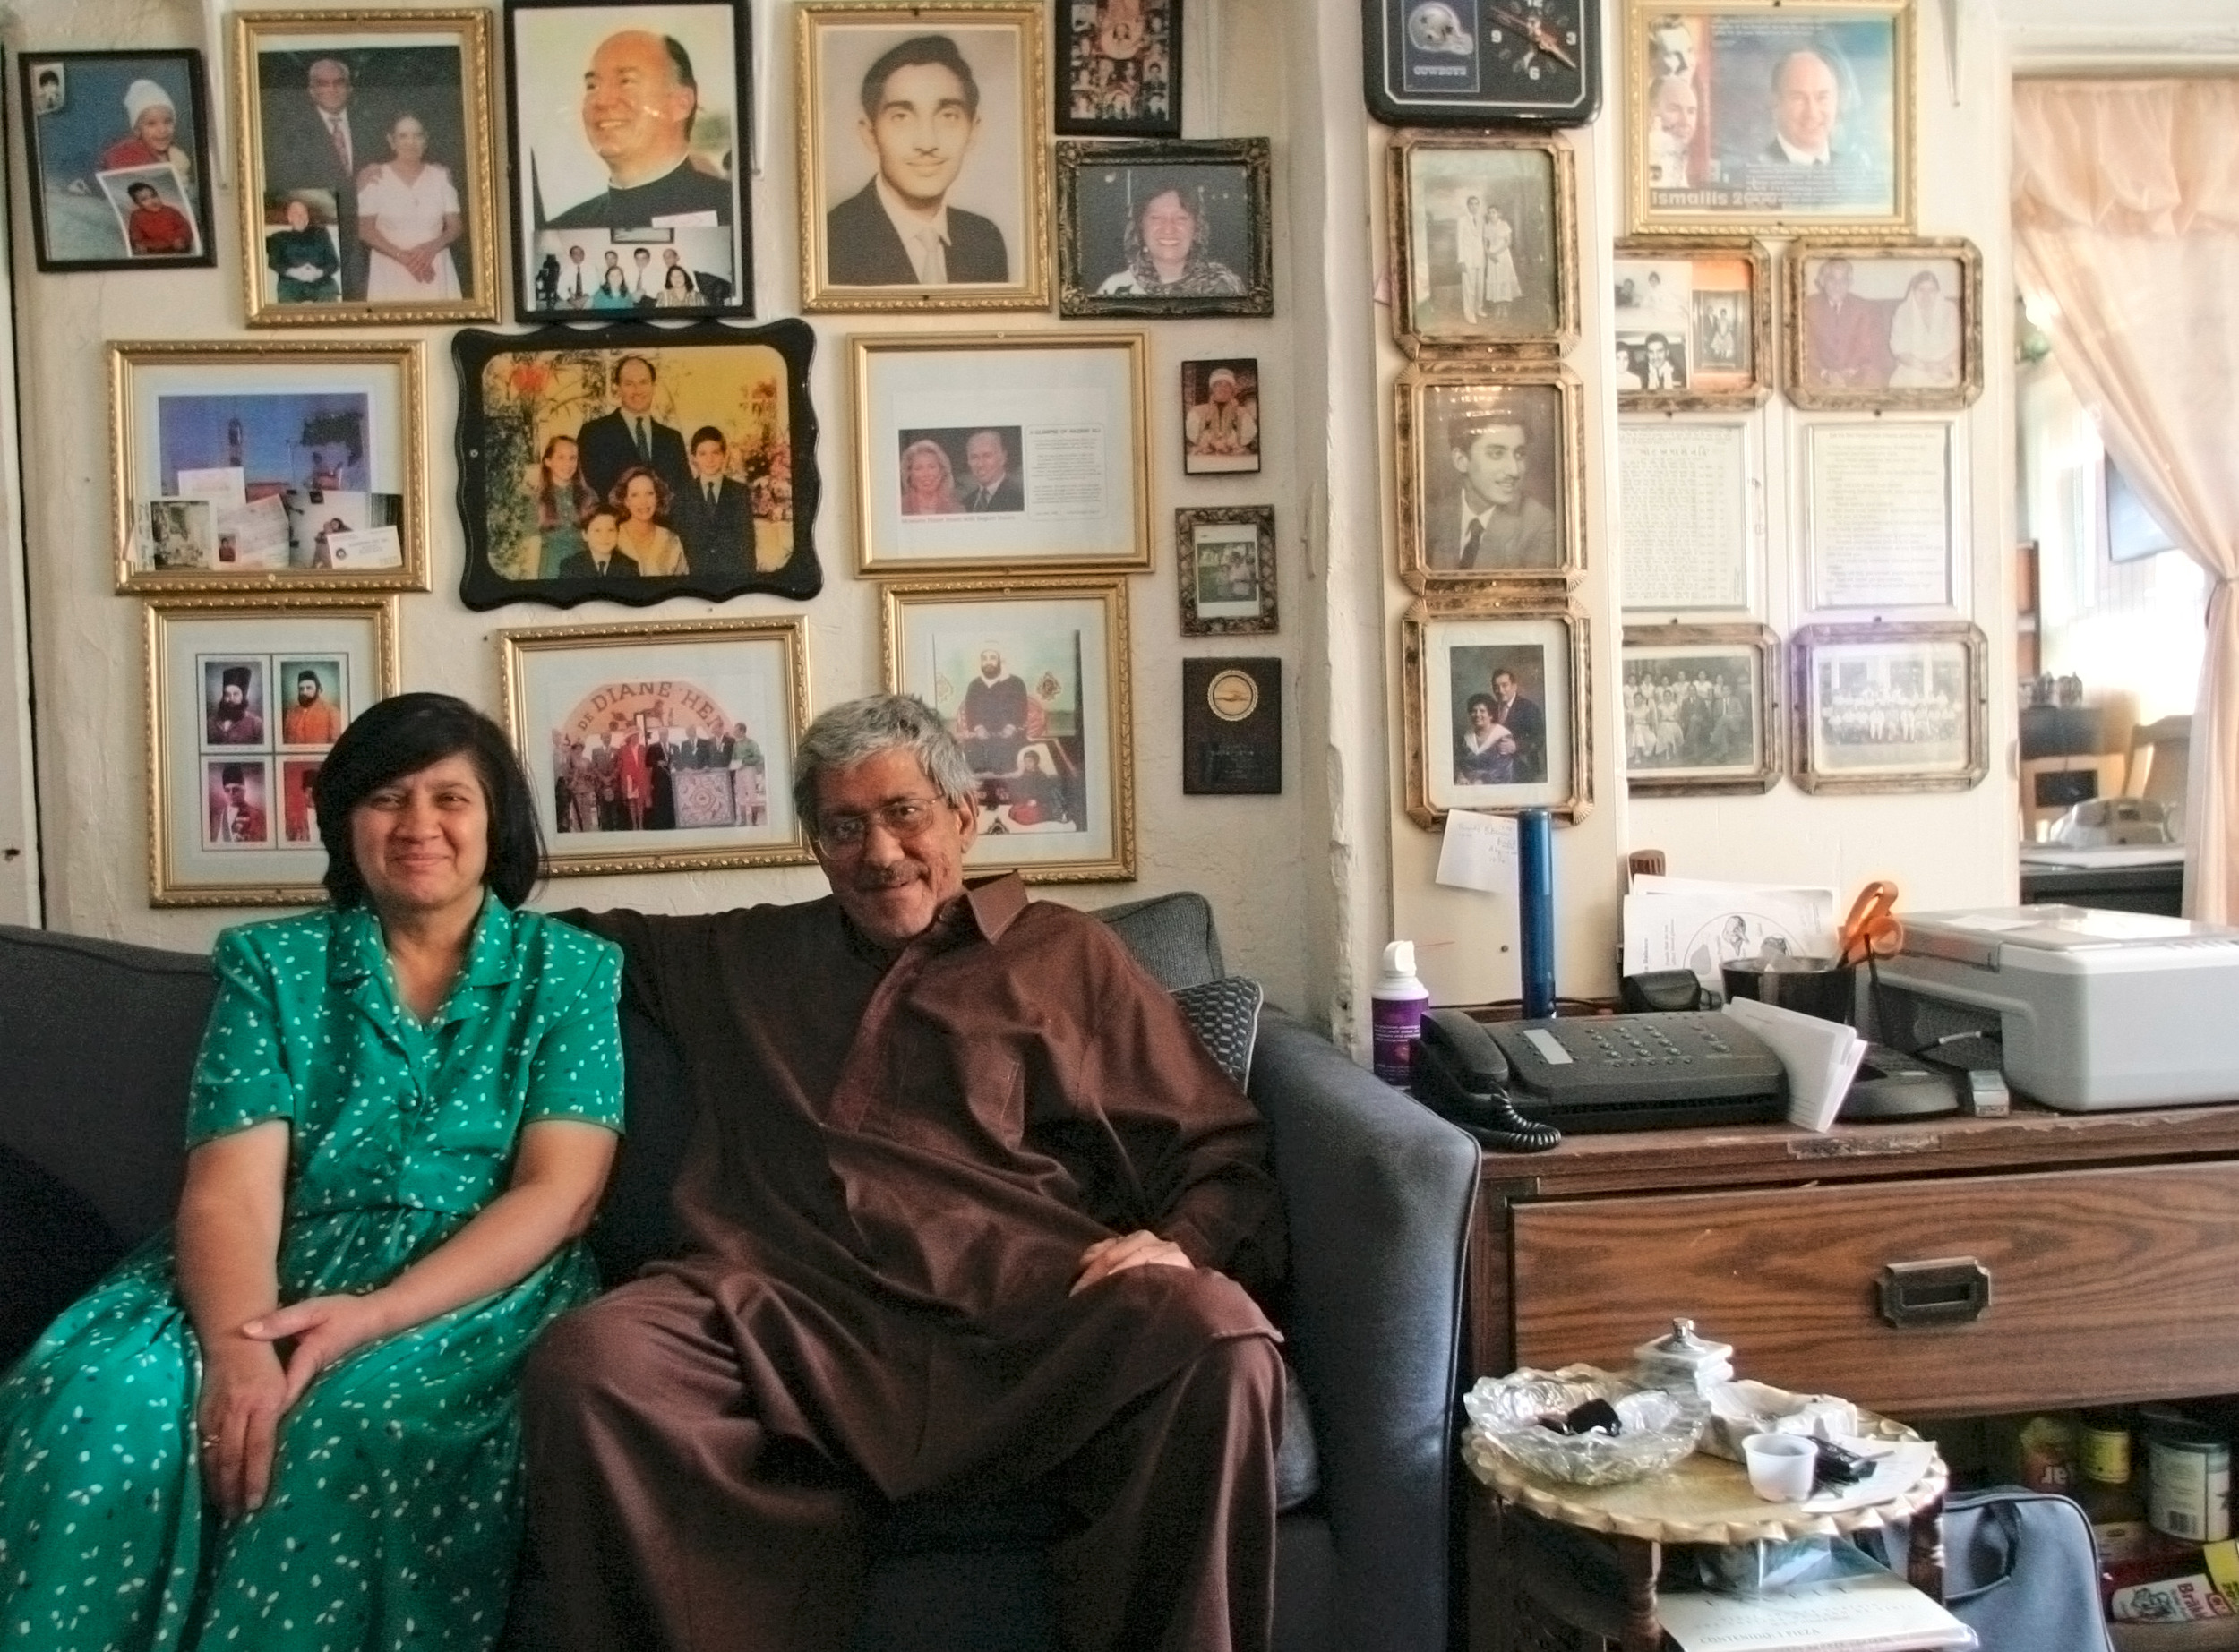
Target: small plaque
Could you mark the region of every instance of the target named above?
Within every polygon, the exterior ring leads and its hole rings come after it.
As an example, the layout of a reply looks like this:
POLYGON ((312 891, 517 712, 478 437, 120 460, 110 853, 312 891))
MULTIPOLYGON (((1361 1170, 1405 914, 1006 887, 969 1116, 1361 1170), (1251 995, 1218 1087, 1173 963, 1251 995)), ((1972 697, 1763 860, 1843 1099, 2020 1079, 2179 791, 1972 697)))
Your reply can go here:
POLYGON ((1183 662, 1184 735, 1183 789, 1186 794, 1276 794, 1282 791, 1281 679, 1282 661, 1271 657, 1188 659, 1183 662))

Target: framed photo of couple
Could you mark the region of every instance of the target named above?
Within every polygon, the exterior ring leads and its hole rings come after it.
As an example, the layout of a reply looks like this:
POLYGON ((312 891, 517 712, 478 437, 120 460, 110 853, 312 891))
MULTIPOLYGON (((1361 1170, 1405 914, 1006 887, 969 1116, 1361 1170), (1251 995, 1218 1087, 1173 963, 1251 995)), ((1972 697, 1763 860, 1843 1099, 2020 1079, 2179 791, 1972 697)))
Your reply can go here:
POLYGON ((1411 820, 1428 829, 1437 829, 1453 809, 1495 812, 1540 806, 1574 822, 1591 810, 1592 792, 1587 618, 1574 602, 1512 608, 1476 593, 1431 593, 1411 604, 1402 623, 1405 808, 1411 820))
POLYGON ((216 260, 210 228, 208 133, 202 55, 194 50, 18 53, 18 63, 36 261, 41 272, 212 265, 216 260))
POLYGON ((1635 241, 1618 243, 1613 265, 1614 373, 1621 411, 1632 412, 1739 409, 1760 406, 1771 392, 1772 312, 1769 253, 1760 242, 1749 241, 1635 241))
POLYGON ((1411 356, 1489 345, 1517 355, 1557 355, 1577 340, 1579 308, 1574 265, 1568 250, 1576 245, 1574 161, 1568 146, 1554 139, 1409 132, 1394 135, 1389 149, 1393 270, 1401 275, 1391 307, 1397 340, 1411 356))
POLYGON ((1560 592, 1583 575, 1585 564, 1580 515, 1583 415, 1578 380, 1555 363, 1424 362, 1403 371, 1394 386, 1399 466, 1400 574, 1413 590, 1536 587, 1560 592))
POLYGON ((1789 248, 1785 263, 1787 314, 1792 319, 1785 337, 1785 381, 1789 398, 1798 407, 1815 410, 1961 410, 1979 396, 1983 384, 1981 260, 1976 247, 1960 238, 1861 243, 1799 239, 1789 248))

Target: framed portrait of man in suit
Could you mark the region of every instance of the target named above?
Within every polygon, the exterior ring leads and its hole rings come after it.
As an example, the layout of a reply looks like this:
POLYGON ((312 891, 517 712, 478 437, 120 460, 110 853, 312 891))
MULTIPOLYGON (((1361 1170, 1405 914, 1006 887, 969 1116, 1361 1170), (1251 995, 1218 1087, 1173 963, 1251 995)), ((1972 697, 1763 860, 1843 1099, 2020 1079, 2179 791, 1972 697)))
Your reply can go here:
POLYGON ((1557 364, 1422 363, 1403 372, 1395 387, 1400 464, 1400 572, 1412 588, 1539 587, 1559 593, 1584 571, 1579 508, 1583 428, 1578 381, 1557 364))
POLYGON ((1049 303, 1046 207, 1045 5, 1006 0, 894 7, 811 1, 797 10, 801 176, 802 309, 810 311, 1044 310, 1049 303))

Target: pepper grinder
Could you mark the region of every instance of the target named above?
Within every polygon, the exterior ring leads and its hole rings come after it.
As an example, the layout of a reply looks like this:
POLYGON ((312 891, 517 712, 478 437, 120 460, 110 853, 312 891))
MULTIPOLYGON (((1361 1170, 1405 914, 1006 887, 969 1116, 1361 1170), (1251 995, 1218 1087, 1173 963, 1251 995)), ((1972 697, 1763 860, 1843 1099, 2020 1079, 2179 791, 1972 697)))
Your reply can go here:
POLYGON ((1691 1318, 1675 1317, 1670 1333, 1643 1344, 1634 1350, 1635 1372, 1640 1381, 1646 1385, 1707 1396, 1712 1386, 1733 1380, 1733 1345, 1711 1341, 1698 1336, 1691 1318))

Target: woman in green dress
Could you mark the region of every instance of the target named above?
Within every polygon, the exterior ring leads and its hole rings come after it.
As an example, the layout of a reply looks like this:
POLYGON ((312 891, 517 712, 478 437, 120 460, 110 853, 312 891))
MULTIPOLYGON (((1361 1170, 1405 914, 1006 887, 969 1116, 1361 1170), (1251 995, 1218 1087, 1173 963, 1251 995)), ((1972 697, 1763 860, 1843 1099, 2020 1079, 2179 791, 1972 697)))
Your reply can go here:
POLYGON ((341 733, 315 782, 330 905, 313 914, 227 930, 214 953, 219 987, 187 1104, 190 1149, 178 1218, 61 1317, 0 1384, 0 1647, 74 1649, 488 1648, 501 1631, 520 1524, 516 1371, 540 1329, 598 1288, 580 1236, 596 1207, 621 1125, 617 951, 609 944, 518 907, 534 884, 541 852, 531 792, 496 725, 450 696, 415 694, 374 703, 341 733))

